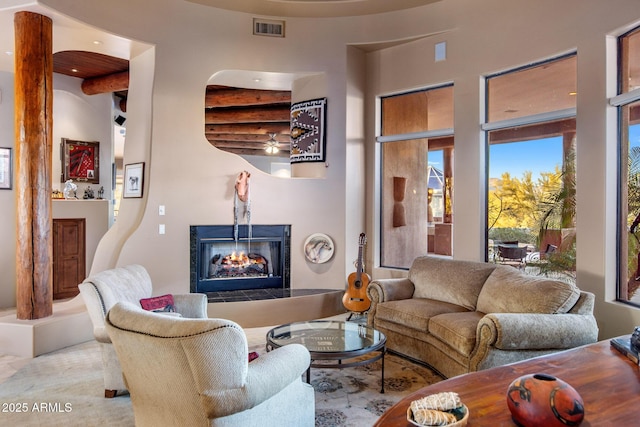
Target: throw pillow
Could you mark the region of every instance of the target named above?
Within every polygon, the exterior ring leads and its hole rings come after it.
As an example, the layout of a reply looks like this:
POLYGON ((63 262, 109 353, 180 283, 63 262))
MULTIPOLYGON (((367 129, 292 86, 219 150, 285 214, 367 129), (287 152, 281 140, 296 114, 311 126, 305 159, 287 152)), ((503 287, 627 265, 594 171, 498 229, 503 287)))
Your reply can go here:
POLYGON ((168 294, 149 298, 140 299, 140 303, 141 307, 145 310, 156 312, 175 312, 174 299, 172 294, 168 294))
POLYGON ((248 353, 248 361, 250 362, 258 358, 259 356, 259 354, 257 352, 253 351, 248 353))
POLYGON ((569 311, 577 301, 580 295, 580 290, 574 285, 561 281, 539 276, 527 275, 510 266, 499 266, 494 270, 485 283, 478 298, 477 310, 483 313, 539 313, 548 314, 565 313, 569 311))

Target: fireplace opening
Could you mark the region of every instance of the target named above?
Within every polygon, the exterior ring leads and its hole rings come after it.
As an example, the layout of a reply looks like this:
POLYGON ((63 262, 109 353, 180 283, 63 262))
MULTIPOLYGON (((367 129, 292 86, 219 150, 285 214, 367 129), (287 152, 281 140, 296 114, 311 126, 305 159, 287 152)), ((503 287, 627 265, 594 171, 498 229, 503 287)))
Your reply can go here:
POLYGON ((290 225, 254 225, 250 228, 246 225, 239 225, 236 233, 233 225, 201 225, 190 227, 191 277, 191 291, 202 293, 264 289, 290 289, 290 225))

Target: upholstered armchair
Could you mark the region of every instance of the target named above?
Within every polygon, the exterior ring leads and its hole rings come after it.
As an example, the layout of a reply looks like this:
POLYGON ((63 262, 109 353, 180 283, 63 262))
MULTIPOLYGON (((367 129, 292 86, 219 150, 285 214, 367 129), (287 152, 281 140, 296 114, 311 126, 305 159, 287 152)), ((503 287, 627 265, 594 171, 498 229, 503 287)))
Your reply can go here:
POLYGON ((295 343, 273 350, 249 362, 246 336, 240 326, 230 320, 218 319, 190 319, 171 317, 143 310, 133 304, 122 302, 113 306, 106 317, 106 327, 122 365, 124 379, 130 393, 136 426, 178 425, 183 426, 280 426, 313 427, 315 420, 315 404, 313 387, 302 381, 301 375, 309 368, 310 356, 306 348, 295 343))
MULTIPOLYGON (((121 367, 105 328, 105 317, 109 309, 117 302, 126 301, 140 306, 140 300, 152 297, 152 285, 150 276, 144 267, 140 265, 130 265, 100 272, 86 279, 79 285, 79 289, 86 306, 94 328, 94 337, 101 345, 105 391, 105 397, 110 398, 115 397, 118 390, 122 391, 126 390, 122 377, 121 367)), ((207 298, 205 294, 173 294, 175 312, 184 317, 191 318, 207 318, 207 298)))

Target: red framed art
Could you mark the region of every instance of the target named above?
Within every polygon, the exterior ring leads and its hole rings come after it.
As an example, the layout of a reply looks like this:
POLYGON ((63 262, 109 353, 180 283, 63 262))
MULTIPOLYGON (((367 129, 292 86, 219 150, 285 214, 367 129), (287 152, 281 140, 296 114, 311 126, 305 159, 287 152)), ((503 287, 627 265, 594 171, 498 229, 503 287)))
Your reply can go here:
POLYGON ((62 138, 62 152, 63 170, 61 183, 71 179, 75 181, 99 184, 99 142, 86 142, 62 138))

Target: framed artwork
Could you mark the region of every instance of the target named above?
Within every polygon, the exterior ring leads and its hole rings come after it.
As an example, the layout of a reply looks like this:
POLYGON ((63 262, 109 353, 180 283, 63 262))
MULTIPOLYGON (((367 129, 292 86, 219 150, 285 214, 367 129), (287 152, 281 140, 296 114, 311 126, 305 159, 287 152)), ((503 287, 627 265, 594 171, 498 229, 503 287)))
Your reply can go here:
POLYGON ((144 161, 139 163, 129 164, 125 165, 124 176, 124 183, 123 198, 141 198, 143 194, 144 166, 144 161))
POLYGON ((323 98, 291 104, 291 144, 290 163, 311 162, 324 162, 326 142, 325 138, 326 110, 327 98, 323 98))
POLYGON ((12 189, 12 153, 11 148, 0 148, 0 189, 12 189))
POLYGON ((99 142, 89 142, 79 141, 63 138, 62 141, 62 159, 63 165, 62 183, 70 179, 75 181, 99 184, 99 142))

